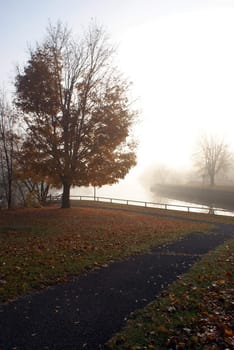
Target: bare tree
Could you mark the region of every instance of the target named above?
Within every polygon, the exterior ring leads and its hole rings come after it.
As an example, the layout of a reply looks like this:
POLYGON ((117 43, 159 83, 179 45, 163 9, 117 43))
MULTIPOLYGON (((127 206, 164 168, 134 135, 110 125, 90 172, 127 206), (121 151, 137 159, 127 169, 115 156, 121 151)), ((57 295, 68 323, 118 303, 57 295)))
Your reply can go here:
POLYGON ((70 186, 77 186, 94 184, 99 186, 115 182, 124 177, 132 166, 136 164, 135 149, 135 143, 130 141, 129 134, 137 112, 132 110, 128 97, 129 83, 123 79, 113 64, 114 49, 110 46, 104 30, 96 25, 91 26, 78 42, 74 41, 69 30, 60 23, 55 27, 49 26, 46 40, 30 53, 30 58, 22 73, 18 74, 16 78, 16 104, 25 113, 24 120, 27 125, 27 138, 24 144, 24 151, 27 158, 36 173, 52 178, 55 184, 61 183, 63 187, 62 208, 70 207, 70 186))
POLYGON ((23 201, 24 206, 28 206, 33 203, 34 204, 39 204, 42 206, 46 205, 49 196, 49 192, 51 188, 49 181, 45 181, 48 179, 43 180, 39 177, 36 177, 34 174, 31 176, 24 173, 22 174, 17 173, 18 185, 19 191, 21 195, 21 198, 23 201))
POLYGON ((6 199, 8 208, 11 208, 12 204, 12 192, 14 176, 13 165, 14 161, 15 151, 19 139, 15 131, 16 123, 16 114, 6 101, 6 96, 2 90, 0 93, 0 180, 3 193, 1 195, 6 199))
POLYGON ((215 185, 215 180, 217 175, 223 172, 227 172, 231 165, 232 164, 233 156, 229 149, 228 145, 221 139, 216 136, 210 136, 204 135, 199 141, 196 153, 194 155, 194 163, 196 168, 197 168, 199 173, 203 178, 208 177, 211 188, 215 185))

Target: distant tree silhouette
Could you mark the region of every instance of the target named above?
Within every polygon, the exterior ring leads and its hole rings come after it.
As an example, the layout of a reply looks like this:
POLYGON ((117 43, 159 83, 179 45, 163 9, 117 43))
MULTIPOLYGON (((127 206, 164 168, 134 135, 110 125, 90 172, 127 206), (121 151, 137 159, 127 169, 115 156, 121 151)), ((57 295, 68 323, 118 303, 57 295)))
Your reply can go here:
POLYGON ((198 170, 199 173, 203 178, 208 176, 210 185, 212 188, 215 184, 215 180, 217 175, 222 172, 226 172, 230 167, 232 163, 233 157, 232 153, 229 150, 228 146, 223 140, 218 138, 219 137, 205 135, 199 140, 196 153, 194 155, 194 162, 195 166, 198 170))

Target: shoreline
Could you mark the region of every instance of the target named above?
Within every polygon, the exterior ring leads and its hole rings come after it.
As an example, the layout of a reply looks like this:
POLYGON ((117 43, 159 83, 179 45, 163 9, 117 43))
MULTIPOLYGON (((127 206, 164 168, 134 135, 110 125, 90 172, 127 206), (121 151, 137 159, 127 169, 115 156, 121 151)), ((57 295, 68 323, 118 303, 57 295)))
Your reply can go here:
POLYGON ((172 199, 203 205, 225 209, 230 210, 234 210, 234 186, 217 186, 213 188, 206 186, 184 185, 176 185, 168 184, 164 185, 162 184, 158 184, 151 187, 151 192, 152 192, 160 196, 166 197, 172 199))

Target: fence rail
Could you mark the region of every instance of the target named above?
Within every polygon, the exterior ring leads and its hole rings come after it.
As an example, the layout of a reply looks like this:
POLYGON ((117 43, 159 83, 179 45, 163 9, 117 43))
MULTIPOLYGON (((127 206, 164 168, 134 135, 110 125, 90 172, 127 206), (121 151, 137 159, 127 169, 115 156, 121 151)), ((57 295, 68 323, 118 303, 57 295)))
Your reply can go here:
MULTIPOLYGON (((189 213, 202 213, 218 215, 234 216, 234 211, 226 209, 218 208, 210 206, 182 205, 178 204, 153 202, 142 201, 129 199, 124 199, 105 197, 99 197, 83 195, 71 195, 70 199, 73 200, 80 200, 78 201, 87 200, 97 202, 101 202, 117 204, 133 205, 142 206, 148 208, 171 210, 185 211, 189 213)), ((50 196, 51 201, 57 201, 57 202, 61 201, 61 196, 50 196)))

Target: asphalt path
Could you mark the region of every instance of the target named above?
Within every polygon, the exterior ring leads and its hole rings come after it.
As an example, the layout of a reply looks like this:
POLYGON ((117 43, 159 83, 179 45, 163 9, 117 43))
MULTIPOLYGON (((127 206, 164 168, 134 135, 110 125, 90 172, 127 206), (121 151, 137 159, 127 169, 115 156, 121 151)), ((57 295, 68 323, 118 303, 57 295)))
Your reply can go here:
POLYGON ((80 350, 85 349, 90 350, 105 349, 104 344, 125 324, 126 320, 135 310, 143 307, 151 301, 163 290, 179 276, 189 270, 191 266, 205 254, 233 236, 233 225, 217 225, 212 231, 206 234, 196 232, 176 242, 158 247, 149 253, 129 258, 121 262, 114 262, 100 268, 73 278, 69 283, 57 285, 23 297, 13 302, 0 305, 0 350, 80 350))

